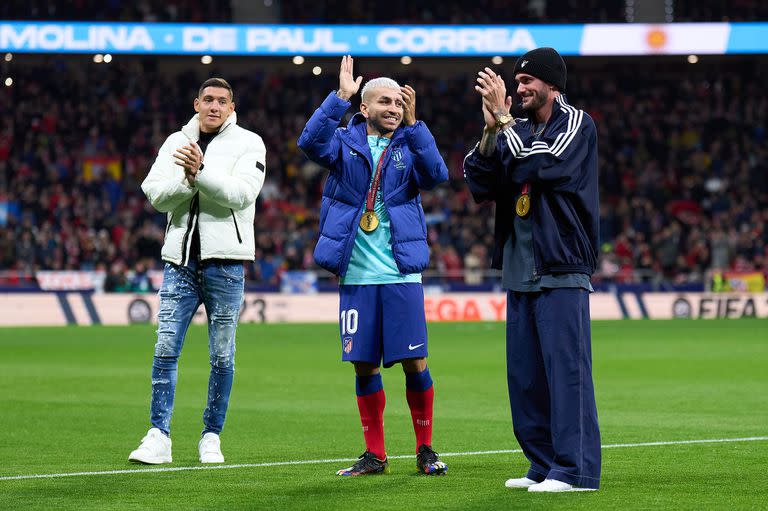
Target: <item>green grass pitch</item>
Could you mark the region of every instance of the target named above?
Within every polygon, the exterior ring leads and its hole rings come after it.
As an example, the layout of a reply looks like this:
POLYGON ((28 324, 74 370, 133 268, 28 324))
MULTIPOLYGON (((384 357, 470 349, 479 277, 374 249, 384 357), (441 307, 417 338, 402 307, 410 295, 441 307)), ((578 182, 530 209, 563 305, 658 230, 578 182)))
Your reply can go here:
MULTIPOLYGON (((155 333, 153 326, 0 329, 0 506, 4 509, 118 510, 267 509, 399 510, 412 509, 768 509, 768 440, 604 448, 602 490, 594 493, 542 495, 504 488, 504 480, 526 472, 524 456, 518 453, 443 456, 450 468, 447 476, 430 478, 416 475, 413 432, 404 395, 404 380, 400 366, 383 371, 387 400, 385 425, 388 454, 409 456, 391 460, 391 475, 362 478, 339 478, 333 474, 347 462, 237 467, 155 473, 146 472, 14 480, 9 476, 148 469, 126 461, 148 427, 150 370, 155 333)), ((768 436, 768 329, 765 320, 593 322, 594 372, 603 443, 607 445, 768 436)), ((247 325, 239 327, 235 383, 222 445, 228 466, 357 457, 364 449, 355 400, 352 367, 341 363, 336 325, 247 325)), ((436 389, 434 447, 441 454, 519 449, 512 433, 505 381, 504 327, 502 323, 430 324, 430 366, 436 389)), ((163 467, 199 467, 196 449, 208 380, 207 344, 204 326, 193 326, 182 355, 173 426, 174 463, 163 467)))

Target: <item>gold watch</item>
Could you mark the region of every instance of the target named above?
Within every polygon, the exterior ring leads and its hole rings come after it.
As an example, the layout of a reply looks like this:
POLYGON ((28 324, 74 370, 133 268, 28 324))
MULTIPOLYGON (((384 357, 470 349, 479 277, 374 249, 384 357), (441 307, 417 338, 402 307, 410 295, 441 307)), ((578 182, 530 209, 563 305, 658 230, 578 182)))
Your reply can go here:
POLYGON ((496 128, 500 128, 505 125, 512 121, 513 121, 514 117, 511 114, 507 113, 508 114, 497 115, 499 114, 494 114, 494 116, 496 120, 496 128))

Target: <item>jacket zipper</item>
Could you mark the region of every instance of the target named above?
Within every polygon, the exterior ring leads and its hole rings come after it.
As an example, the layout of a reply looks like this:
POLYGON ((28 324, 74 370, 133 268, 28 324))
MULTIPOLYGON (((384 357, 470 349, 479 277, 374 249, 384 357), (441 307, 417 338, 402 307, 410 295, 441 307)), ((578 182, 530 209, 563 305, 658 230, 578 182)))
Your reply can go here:
MULTIPOLYGON (((346 273, 354 246, 354 240, 357 234, 357 230, 364 211, 359 206, 354 227, 350 231, 351 242, 346 243, 347 247, 345 251, 344 258, 341 263, 339 271, 339 276, 343 277, 346 273), (345 268, 342 274, 341 266, 345 266, 345 268)), ((369 172, 373 171, 372 160, 354 144, 344 141, 348 147, 352 148, 368 164, 369 172)), ((366 204, 367 191, 365 194, 364 192, 361 206, 364 208, 366 204)), ((370 150, 368 147, 368 154, 370 154, 370 150)), ((339 185, 341 185, 341 180, 339 180, 339 185)))
MULTIPOLYGON (((189 241, 189 236, 195 224, 195 218, 199 212, 199 192, 196 192, 190 205, 189 216, 187 228, 182 240, 182 256, 181 265, 183 266, 187 264, 188 260, 187 251, 187 244, 189 241)), ((234 214, 234 213, 230 207, 238 236, 238 240, 242 245, 242 241, 234 214)), ((227 123, 217 134, 217 136, 229 127, 231 123, 227 123)), ((166 235, 170 227, 170 221, 166 231, 166 235)), ((171 213, 171 219, 174 217, 171 213)))
POLYGON ((234 212, 232 208, 230 208, 234 224, 236 230, 237 238, 239 243, 242 244, 242 239, 240 234, 239 229, 234 212))
MULTIPOLYGON (((536 247, 534 223, 535 222, 531 221, 531 247, 533 258, 533 267, 532 280, 536 281, 539 277, 538 266, 538 260, 536 247)), ((534 213, 533 208, 531 208, 530 215, 532 220, 534 213)), ((532 190, 530 193, 532 197, 532 190)))
POLYGON ((184 266, 188 263, 187 249, 187 245, 189 241, 189 236, 194 226, 199 204, 199 192, 196 192, 190 204, 188 223, 187 228, 182 240, 182 258, 181 265, 184 266))
MULTIPOLYGON (((384 170, 389 161, 382 161, 382 174, 381 178, 380 187, 382 199, 382 205, 388 216, 389 216, 389 212, 385 200, 385 194, 384 185, 385 181, 384 176, 384 170)), ((390 239, 394 241, 395 235, 395 231, 394 224, 391 220, 391 215, 390 217, 390 239)), ((391 153, 387 150, 391 148, 391 142, 382 155, 381 158, 389 157, 391 153)), ((394 257, 394 249, 393 251, 393 257, 395 260, 397 266, 397 258, 394 257)), ((394 243, 391 244, 394 246, 394 243)))

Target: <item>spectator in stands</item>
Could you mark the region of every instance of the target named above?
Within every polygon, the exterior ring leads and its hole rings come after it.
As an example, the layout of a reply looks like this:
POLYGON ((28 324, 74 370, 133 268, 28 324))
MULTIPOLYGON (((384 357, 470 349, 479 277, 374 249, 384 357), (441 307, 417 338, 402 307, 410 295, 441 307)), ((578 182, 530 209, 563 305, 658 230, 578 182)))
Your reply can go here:
POLYGON ((10 229, 0 231, 0 268, 14 268, 18 260, 16 253, 16 243, 14 239, 14 231, 10 229))
POLYGON ((118 259, 111 264, 104 283, 104 290, 107 292, 127 292, 131 290, 126 277, 126 272, 124 263, 118 259))
POLYGON ((140 293, 146 293, 154 290, 145 265, 141 259, 136 265, 134 270, 130 273, 130 277, 128 280, 128 289, 133 292, 140 293))
POLYGON ((472 285, 479 285, 483 283, 485 270, 487 267, 487 250, 484 244, 475 243, 470 249, 465 256, 464 261, 464 283, 472 285))

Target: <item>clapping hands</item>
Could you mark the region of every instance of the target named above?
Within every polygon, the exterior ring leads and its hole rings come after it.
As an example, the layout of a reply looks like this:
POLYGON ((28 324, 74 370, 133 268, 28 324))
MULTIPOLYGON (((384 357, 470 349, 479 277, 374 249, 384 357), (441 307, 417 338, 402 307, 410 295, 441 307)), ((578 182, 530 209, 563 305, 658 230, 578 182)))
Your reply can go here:
POLYGON ((484 70, 479 72, 475 89, 482 97, 482 107, 484 119, 489 129, 496 127, 496 119, 500 116, 509 114, 512 103, 512 97, 506 95, 506 86, 504 80, 487 66, 484 70))
POLYGON ((190 142, 190 143, 176 150, 173 156, 176 159, 175 164, 181 166, 183 169, 188 182, 191 186, 193 185, 197 174, 202 164, 203 158, 202 152, 196 143, 190 142))

